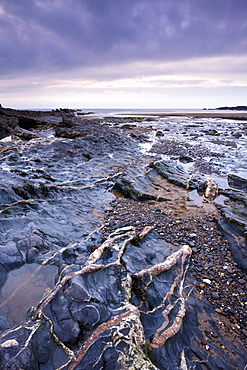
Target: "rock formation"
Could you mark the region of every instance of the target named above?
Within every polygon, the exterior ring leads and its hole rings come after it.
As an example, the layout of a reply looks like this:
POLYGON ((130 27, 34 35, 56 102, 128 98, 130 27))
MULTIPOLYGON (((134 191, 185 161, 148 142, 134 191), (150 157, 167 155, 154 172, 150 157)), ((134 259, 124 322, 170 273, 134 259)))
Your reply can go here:
MULTIPOLYGON (((247 362, 244 322, 246 318, 239 307, 239 329, 230 330, 232 312, 220 309, 218 293, 212 294, 214 305, 205 296, 208 286, 213 288, 209 264, 199 265, 200 257, 209 256, 210 245, 202 246, 199 254, 194 240, 199 230, 193 229, 177 236, 172 243, 165 240, 174 236, 163 233, 162 222, 173 222, 172 229, 190 220, 189 212, 215 224, 219 220, 220 228, 230 243, 236 271, 240 265, 239 305, 247 303, 243 280, 246 273, 246 180, 235 175, 228 175, 230 188, 226 189, 201 172, 190 172, 173 158, 167 160, 157 155, 155 159, 143 153, 139 144, 148 137, 149 128, 139 127, 143 120, 122 118, 91 119, 70 110, 59 110, 51 112, 29 112, 0 108, 0 163, 1 167, 0 210, 1 215, 0 282, 2 290, 0 304, 0 367, 4 369, 178 369, 244 369, 247 362), (134 210, 120 212, 119 219, 109 216, 117 199, 129 198, 134 210), (209 203, 198 202, 190 198, 191 192, 204 190, 209 203), (200 274, 208 274, 198 284, 196 270, 200 274), (24 296, 34 296, 34 300, 31 304, 24 296), (147 216, 141 209, 147 205, 147 216), (219 214, 212 202, 219 208, 219 214)), ((211 233, 207 223, 201 226, 205 233, 211 233)), ((226 266, 226 274, 233 274, 231 266, 226 266)), ((189 163, 195 163, 190 152, 189 163)), ((158 139, 163 140, 164 136, 159 134, 158 139)))

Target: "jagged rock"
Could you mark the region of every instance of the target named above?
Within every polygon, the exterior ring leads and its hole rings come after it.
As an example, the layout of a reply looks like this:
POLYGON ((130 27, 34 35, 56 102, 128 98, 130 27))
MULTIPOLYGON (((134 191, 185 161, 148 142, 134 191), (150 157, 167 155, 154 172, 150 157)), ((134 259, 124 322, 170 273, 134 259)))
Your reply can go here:
POLYGON ((184 170, 182 166, 178 165, 175 161, 160 161, 154 162, 152 163, 152 167, 156 169, 161 176, 162 176, 170 182, 176 185, 189 189, 189 188, 194 189, 198 187, 198 185, 193 178, 194 177, 184 170))
POLYGON ((204 133, 208 135, 217 136, 219 136, 220 135, 217 130, 213 129, 209 129, 207 130, 203 130, 204 133))
POLYGON ((145 200, 152 199, 158 201, 166 201, 170 199, 160 193, 160 186, 154 182, 151 176, 152 174, 147 172, 145 175, 141 170, 135 169, 128 169, 118 178, 113 187, 113 190, 117 190, 122 192, 126 196, 131 198, 135 200, 145 200))
POLYGON ((36 127, 41 124, 41 122, 35 118, 33 118, 25 116, 20 116, 19 118, 19 122, 18 122, 20 127, 24 129, 29 130, 36 127))
POLYGON ((247 201, 245 196, 241 193, 237 191, 229 190, 220 191, 226 196, 223 202, 217 200, 217 197, 214 203, 220 211, 223 217, 219 222, 219 226, 225 237, 229 242, 233 258, 244 271, 247 271, 247 206, 247 201))
POLYGON ((231 222, 221 219, 219 222, 220 231, 221 230, 225 237, 229 242, 230 247, 233 259, 234 259, 243 271, 247 272, 247 239, 245 234, 243 230, 242 230, 231 222))
POLYGON ((205 202, 211 202, 217 197, 218 193, 218 186, 215 181, 211 179, 207 179, 205 182, 204 199, 205 202))
POLYGON ((0 337, 0 362, 2 366, 29 368, 39 368, 44 365, 48 368, 63 367, 69 369, 105 368, 138 369, 155 369, 180 368, 185 365, 192 367, 196 365, 200 369, 204 368, 199 363, 207 363, 207 368, 228 369, 229 362, 232 368, 245 365, 246 355, 237 342, 233 343, 229 342, 222 336, 221 329, 213 320, 214 312, 211 305, 195 291, 192 292, 189 279, 186 275, 191 251, 187 245, 177 248, 164 242, 152 228, 146 228, 139 235, 132 226, 114 231, 103 244, 91 254, 83 266, 75 265, 63 269, 55 287, 41 302, 31 315, 32 320, 27 322, 14 331, 10 330, 0 337), (208 348, 200 346, 202 340, 208 340, 208 348), (14 339, 16 345, 5 346, 6 342, 14 339), (205 339, 212 332, 217 332, 216 336, 205 339), (222 349, 221 344, 229 350, 222 349))
MULTIPOLYGON (((105 211, 115 199, 111 189, 121 190, 126 195, 139 201, 152 200, 143 204, 148 207, 159 199, 165 203, 157 205, 161 220, 168 214, 160 208, 170 208, 173 193, 183 194, 183 206, 186 202, 186 191, 172 186, 168 181, 186 188, 199 188, 199 183, 205 181, 200 174, 197 179, 177 165, 177 161, 156 161, 149 167, 150 159, 139 152, 138 143, 149 138, 146 128, 139 130, 138 123, 143 124, 143 118, 74 119, 74 111, 32 112, 0 109, 0 120, 11 135, 11 142, 0 142, 0 171, 2 180, 0 194, 0 223, 1 243, 0 284, 3 296, 11 275, 16 282, 18 274, 28 268, 25 283, 31 278, 36 293, 41 289, 41 296, 28 306, 25 318, 20 318, 18 298, 10 310, 12 315, 17 310, 18 322, 5 317, 4 302, 0 301, 0 367, 12 369, 142 369, 227 369, 245 368, 247 354, 243 346, 233 334, 228 338, 219 323, 219 316, 206 299, 193 288, 194 282, 190 276, 190 244, 198 254, 201 250, 196 244, 196 237, 186 239, 186 229, 181 229, 176 236, 176 222, 173 223, 176 246, 166 243, 164 238, 169 238, 158 225, 160 235, 149 227, 141 231, 131 226, 117 230, 119 221, 114 219, 114 211, 107 221, 105 211), (60 130, 68 133, 79 132, 73 139, 53 136, 60 130), (104 232, 103 222, 109 225, 114 222, 115 233, 104 232), (34 266, 40 271, 45 267, 50 271, 40 275, 29 271, 34 266), (32 141, 20 140, 21 134, 31 135, 32 141), (123 126, 131 122, 132 136, 123 126), (54 278, 54 284, 47 285, 48 278, 54 278)), ((242 221, 241 242, 246 235, 247 230, 242 212, 247 203, 242 190, 219 189, 220 194, 225 194, 230 200, 221 214, 225 216, 230 208, 236 220, 242 221)), ((229 232, 228 223, 225 232, 233 236, 232 243, 240 242, 239 236, 229 232)), ((132 222, 137 225, 133 217, 126 216, 126 226, 132 222)), ((150 207, 150 218, 148 224, 152 224, 153 214, 150 207)), ((239 279, 242 290, 246 279, 239 279)), ((189 156, 196 157, 191 146, 189 156)), ((245 262, 244 253, 237 258, 245 262)), ((234 252, 237 256, 244 244, 234 252)), ((162 127, 162 132, 174 129, 162 127)), ((186 156, 189 150, 187 146, 183 150, 186 156)), ((200 147, 201 159, 205 150, 200 147)), ((177 220, 181 226, 183 221, 182 217, 177 220)), ((5 300, 9 305, 10 293, 5 300)), ((23 300, 27 301, 28 295, 23 295, 23 300)), ((221 291, 219 303, 224 295, 221 291)), ((176 149, 175 143, 170 154, 176 149)))
POLYGON ((10 327, 10 326, 5 317, 1 316, 0 317, 0 328, 1 332, 3 330, 9 329, 10 327))
POLYGON ((247 179, 234 174, 228 174, 228 180, 229 186, 233 187, 234 188, 240 189, 244 191, 247 191, 247 179))
POLYGON ((4 117, 0 116, 0 140, 5 137, 11 134, 9 133, 11 132, 9 127, 8 126, 8 122, 6 117, 4 117))
POLYGON ((180 162, 185 163, 189 163, 194 161, 192 157, 183 153, 181 153, 179 157, 180 162))

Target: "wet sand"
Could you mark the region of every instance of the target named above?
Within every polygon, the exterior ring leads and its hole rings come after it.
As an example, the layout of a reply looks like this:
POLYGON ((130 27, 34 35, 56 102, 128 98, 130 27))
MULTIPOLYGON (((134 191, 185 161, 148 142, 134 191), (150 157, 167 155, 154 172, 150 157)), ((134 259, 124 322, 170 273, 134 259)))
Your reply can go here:
MULTIPOLYGON (((212 112, 204 112, 202 113, 131 113, 127 114, 128 116, 144 116, 165 117, 171 116, 176 117, 188 117, 197 118, 201 117, 206 118, 215 118, 236 119, 241 119, 246 120, 247 118, 247 112, 232 112, 226 113, 218 112, 220 113, 212 112)), ((126 114, 122 114, 123 115, 127 116, 126 115, 126 114)))

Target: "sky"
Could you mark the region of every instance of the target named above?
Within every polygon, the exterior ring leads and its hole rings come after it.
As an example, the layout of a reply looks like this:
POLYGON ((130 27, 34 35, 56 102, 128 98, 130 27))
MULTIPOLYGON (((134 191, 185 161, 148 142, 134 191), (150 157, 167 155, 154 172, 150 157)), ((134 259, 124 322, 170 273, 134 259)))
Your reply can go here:
POLYGON ((171 109, 180 108, 212 108, 220 106, 247 105, 247 0, 4 0, 0 0, 0 102, 4 107, 21 108, 147 108, 171 109))

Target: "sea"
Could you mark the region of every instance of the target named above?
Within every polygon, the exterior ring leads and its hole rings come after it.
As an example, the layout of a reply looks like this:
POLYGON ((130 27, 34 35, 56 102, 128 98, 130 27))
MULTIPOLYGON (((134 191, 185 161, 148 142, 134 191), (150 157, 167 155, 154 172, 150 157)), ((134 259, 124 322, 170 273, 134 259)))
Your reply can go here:
MULTIPOLYGON (((64 109, 74 109, 82 113, 90 113, 94 115, 98 115, 102 116, 109 115, 122 115, 135 114, 139 115, 143 113, 143 114, 166 113, 205 113, 229 113, 238 112, 247 113, 247 111, 241 110, 242 111, 236 110, 226 110, 212 109, 202 108, 204 109, 196 108, 172 108, 174 109, 166 108, 109 108, 83 108, 77 107, 69 108, 65 107, 64 109)), ((55 110, 57 108, 19 108, 22 110, 48 111, 55 110)))
MULTIPOLYGON (((184 109, 165 109, 157 108, 159 109, 151 108, 153 109, 147 108, 130 109, 114 108, 99 108, 91 109, 79 108, 78 110, 83 113, 87 113, 89 112, 95 115, 122 115, 135 114, 139 115, 143 113, 144 114, 165 113, 198 113, 226 113, 241 112, 237 110, 230 110, 208 109, 200 109, 196 108, 184 109)), ((240 111, 243 113, 247 113, 247 109, 246 111, 240 111)))

